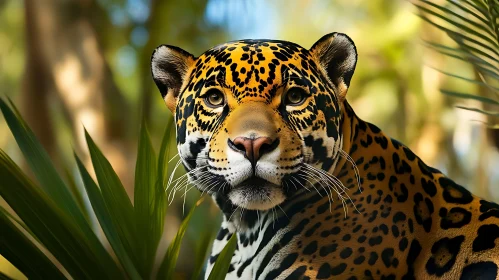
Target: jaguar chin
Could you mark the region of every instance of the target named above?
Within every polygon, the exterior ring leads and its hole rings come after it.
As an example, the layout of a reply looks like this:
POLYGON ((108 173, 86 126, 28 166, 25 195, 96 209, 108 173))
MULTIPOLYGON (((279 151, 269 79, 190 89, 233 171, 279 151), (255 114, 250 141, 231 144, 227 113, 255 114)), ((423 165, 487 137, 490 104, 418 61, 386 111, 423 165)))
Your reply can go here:
POLYGON ((227 196, 234 205, 244 209, 255 210, 268 210, 282 203, 286 197, 281 186, 277 185, 258 177, 252 177, 233 187, 228 191, 227 196))

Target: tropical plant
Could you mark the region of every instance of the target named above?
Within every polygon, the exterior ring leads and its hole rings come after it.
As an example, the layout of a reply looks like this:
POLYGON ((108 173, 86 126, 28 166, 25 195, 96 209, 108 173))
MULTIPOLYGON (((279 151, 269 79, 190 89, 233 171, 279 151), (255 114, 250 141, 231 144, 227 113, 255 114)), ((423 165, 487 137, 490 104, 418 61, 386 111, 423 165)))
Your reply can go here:
MULTIPOLYGON (((0 98, 0 109, 36 180, 31 180, 4 151, 0 149, 0 195, 9 205, 16 215, 11 214, 7 209, 0 207, 0 254, 31 279, 151 279, 156 273, 155 279, 173 279, 181 243, 190 219, 203 197, 194 205, 181 224, 177 234, 170 244, 157 272, 153 274, 155 257, 163 231, 165 214, 167 209, 165 192, 172 170, 168 170, 169 154, 167 144, 171 129, 171 122, 166 128, 157 157, 146 128, 143 124, 140 133, 135 173, 134 204, 129 198, 121 182, 112 167, 86 131, 86 139, 97 181, 96 183, 76 153, 75 160, 90 204, 116 258, 107 250, 92 227, 82 196, 76 186, 75 180, 69 177, 64 180, 58 173, 48 155, 12 103, 8 104, 0 98)), ((210 277, 219 277, 226 273, 234 248, 234 242, 225 248, 225 253, 219 257, 210 277)), ((6 275, 0 273, 0 279, 9 279, 6 275)), ((201 272, 203 268, 197 267, 194 271, 201 272)))
MULTIPOLYGON (((459 108, 485 114, 490 117, 499 117, 499 0, 447 0, 441 4, 428 0, 412 0, 413 4, 418 8, 420 18, 447 34, 449 38, 457 44, 453 46, 431 42, 426 42, 428 46, 446 56, 472 64, 475 74, 473 78, 465 77, 446 71, 440 71, 447 75, 477 85, 480 89, 477 95, 464 92, 458 92, 444 89, 440 90, 444 94, 455 97, 474 100, 483 103, 483 108, 459 106, 459 108)), ((497 128, 497 124, 489 124, 497 128)))

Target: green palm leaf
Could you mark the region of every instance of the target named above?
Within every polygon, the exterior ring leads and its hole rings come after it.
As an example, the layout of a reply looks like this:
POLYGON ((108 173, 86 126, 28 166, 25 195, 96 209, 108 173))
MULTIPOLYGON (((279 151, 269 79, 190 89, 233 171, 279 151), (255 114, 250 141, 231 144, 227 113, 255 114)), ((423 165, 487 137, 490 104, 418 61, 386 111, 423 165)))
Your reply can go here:
POLYGON ((484 110, 477 108, 473 108, 462 106, 455 106, 458 108, 465 110, 476 112, 491 116, 495 117, 499 117, 499 112, 495 112, 484 110))
POLYGON ((216 231, 212 230, 208 230, 207 233, 203 234, 200 238, 199 243, 196 249, 195 259, 193 273, 191 279, 194 280, 202 279, 201 275, 206 260, 209 255, 210 246, 216 235, 216 231))
MULTIPOLYGON (((85 134, 89 151, 94 169, 99 185, 101 188, 102 196, 109 212, 110 212, 113 223, 117 230, 121 240, 129 256, 137 256, 136 251, 134 247, 136 234, 136 229, 133 217, 134 217, 134 211, 133 206, 118 176, 109 162, 102 153, 86 130, 85 129, 85 134)), ((134 258, 134 263, 137 263, 134 258)))
POLYGON ((142 279, 136 269, 134 264, 124 246, 124 241, 121 239, 110 213, 102 196, 100 189, 91 177, 87 170, 79 158, 75 155, 76 162, 82 178, 83 183, 95 214, 105 235, 119 260, 126 271, 130 279, 142 279))
POLYGON ((476 100, 481 102, 499 106, 499 101, 485 97, 464 93, 457 92, 446 90, 441 90, 441 91, 443 94, 451 96, 460 98, 471 99, 476 100))
POLYGON ((69 232, 74 231, 73 235, 81 239, 75 242, 85 245, 95 255, 91 260, 99 263, 92 269, 96 272, 102 272, 101 268, 106 268, 107 272, 102 274, 112 278, 122 274, 111 257, 93 231, 86 219, 81 209, 75 201, 69 189, 57 172, 48 155, 12 103, 10 107, 0 98, 0 108, 10 129, 14 136, 16 141, 24 155, 29 166, 38 180, 39 186, 27 179, 17 166, 2 150, 0 162, 6 177, 0 176, 0 194, 10 205, 37 239, 47 247, 47 241, 54 248, 53 256, 63 258, 65 262, 71 263, 71 258, 64 254, 59 254, 58 250, 64 250, 69 246, 74 246, 71 242, 67 244, 51 244, 57 240, 57 235, 64 231, 69 232), (58 231, 50 231, 48 225, 59 222, 62 228, 58 231), (25 191, 25 196, 19 196, 12 184, 18 185, 20 190, 25 191), (47 221, 33 219, 32 215, 42 216, 47 221), (43 240, 40 236, 44 236, 43 240))
POLYGON ((228 242, 220 253, 208 278, 208 280, 224 279, 229 269, 231 260, 237 245, 237 235, 233 233, 228 242))
POLYGON ((156 155, 151 143, 150 137, 144 122, 143 121, 140 133, 138 153, 135 174, 135 193, 134 197, 135 213, 135 221, 137 228, 137 234, 144 241, 138 252, 139 264, 142 276, 149 279, 156 254, 156 250, 162 235, 164 222, 165 210, 165 196, 162 185, 159 181, 156 155))
MULTIPOLYGON (((43 246, 58 262, 73 279, 150 279, 153 268, 157 248, 163 232, 166 204, 165 187, 172 172, 169 168, 170 150, 168 146, 173 126, 169 123, 164 134, 158 159, 156 156, 146 127, 143 125, 140 133, 135 184, 135 197, 133 206, 121 182, 108 161, 85 130, 86 138, 98 184, 92 178, 80 159, 75 155, 76 162, 92 209, 124 272, 106 251, 87 221, 85 202, 69 170, 65 170, 67 184, 63 181, 37 139, 11 103, 12 108, 0 99, 0 108, 23 153, 40 184, 31 181, 10 158, 4 151, 0 150, 0 195, 10 206, 19 218, 0 208, 0 226, 2 235, 0 239, 0 254, 13 264, 30 279, 62 279, 66 277, 37 246, 43 246)), ((176 236, 170 245, 159 269, 158 277, 165 279, 172 279, 177 261, 181 243, 195 208, 201 203, 202 198, 193 207, 182 223, 176 236)), ((205 255, 208 250, 209 238, 205 238, 198 252, 197 264, 205 255)), ((0 273, 0 279, 9 279, 6 275, 0 273)), ((202 266, 198 265, 195 274, 202 266)))
POLYGON ((469 53, 465 52, 460 49, 447 47, 439 44, 427 42, 427 46, 446 56, 450 57, 469 63, 473 63, 474 67, 486 76, 490 77, 494 79, 499 80, 499 68, 480 58, 475 56, 470 56, 469 53))
POLYGON ((74 220, 79 227, 87 234, 93 234, 91 229, 70 191, 57 172, 53 164, 48 155, 34 134, 21 117, 16 109, 13 110, 0 98, 0 108, 9 127, 14 136, 16 141, 24 155, 24 157, 33 173, 36 177, 42 188, 54 202, 67 212, 74 220))
POLYGON ((180 246, 186 231, 189 222, 192 217, 195 210, 199 205, 203 202, 204 198, 201 198, 197 203, 193 205, 187 216, 184 218, 176 235, 170 244, 164 257, 158 272, 157 279, 174 279, 173 277, 175 268, 180 250, 180 246))
MULTIPOLYGON (((425 21, 444 32, 456 43, 457 47, 444 45, 432 42, 427 42, 428 46, 446 56, 470 63, 478 75, 472 79, 444 71, 440 71, 449 76, 483 87, 479 94, 459 93, 449 90, 441 90, 444 94, 463 99, 470 99, 482 102, 486 106, 499 104, 499 88, 495 86, 499 81, 499 30, 498 26, 499 20, 499 0, 447 0, 445 4, 438 4, 428 0, 413 0, 414 5, 418 8, 420 17, 425 21), (491 94, 485 97, 484 94, 491 94)), ((462 106, 458 108, 475 111, 490 116, 497 116, 496 112, 477 108, 470 108, 462 106)))
POLYGON ((114 262, 108 264, 101 261, 104 257, 110 257, 106 250, 102 256, 99 247, 93 246, 76 225, 40 188, 36 186, 26 177, 12 160, 6 155, 4 151, 0 150, 0 190, 0 194, 40 241, 65 268, 74 278, 83 279, 117 279, 123 276, 114 262))
POLYGON ((0 228, 2 228, 2 238, 0 238, 0 254, 10 261, 14 265, 26 276, 31 279, 66 279, 64 276, 56 267, 9 219, 7 215, 0 211, 0 228))

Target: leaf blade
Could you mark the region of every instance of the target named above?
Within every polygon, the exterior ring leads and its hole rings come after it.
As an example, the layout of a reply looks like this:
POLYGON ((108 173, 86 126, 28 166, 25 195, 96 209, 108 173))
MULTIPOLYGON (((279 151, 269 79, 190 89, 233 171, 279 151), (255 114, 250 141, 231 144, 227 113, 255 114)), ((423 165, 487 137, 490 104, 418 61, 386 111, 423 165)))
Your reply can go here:
POLYGON ((111 217, 98 186, 91 177, 84 165, 75 153, 75 159, 83 181, 83 184, 87 193, 93 210, 106 237, 120 262, 130 278, 131 279, 142 279, 135 267, 134 263, 129 256, 122 242, 111 217))
POLYGON ((194 280, 201 279, 201 275, 206 259, 209 254, 210 245, 214 239, 216 235, 216 231, 209 231, 209 233, 207 234, 203 234, 200 241, 198 246, 196 249, 195 261, 194 266, 192 277, 191 279, 194 280))
POLYGON ((495 105, 499 105, 499 101, 494 100, 489 98, 471 94, 458 92, 443 89, 439 90, 444 94, 450 96, 459 98, 476 100, 481 102, 490 104, 495 105))
MULTIPOLYGON (((499 48, 498 43, 493 41, 490 37, 484 35, 472 29, 466 25, 457 22, 436 12, 421 5, 413 4, 425 13, 430 14, 441 19, 454 26, 468 33, 468 35, 461 33, 468 41, 472 41, 477 44, 489 50, 499 56, 499 52, 495 49, 488 45, 483 42, 475 40, 468 36, 472 35, 483 40, 488 43, 497 48, 499 48)), ((435 25, 437 25, 454 33, 456 32, 450 30, 446 28, 441 25, 437 24, 431 19, 427 18, 426 20, 435 25)), ((423 1, 425 0, 420 0, 423 1)))
POLYGON ((499 79, 499 68, 496 67, 478 56, 474 55, 468 51, 458 48, 454 48, 434 43, 430 42, 425 42, 429 48, 433 49, 442 54, 446 56, 461 60, 465 62, 470 63, 477 68, 477 70, 486 75, 495 79, 499 79))
POLYGON ((66 279, 59 269, 23 234, 10 220, 1 210, 0 212, 0 228, 2 228, 2 238, 0 238, 0 254, 8 260, 12 264, 21 271, 24 275, 30 279, 66 279))
POLYGON ((460 46, 465 48, 470 49, 491 60, 497 62, 499 61, 497 58, 475 47, 465 43, 461 40, 467 41, 474 44, 484 48, 485 49, 494 53, 498 52, 489 46, 488 46, 483 43, 476 40, 464 34, 456 32, 436 23, 423 15, 419 15, 421 19, 429 23, 439 29, 447 33, 449 37, 459 44, 460 46))
POLYGON ((224 248, 220 253, 212 269, 208 278, 206 279, 211 280, 224 279, 226 275, 229 268, 232 257, 236 248, 237 242, 237 235, 233 233, 231 237, 224 248))
POLYGON ((496 92, 499 91, 499 88, 493 86, 483 82, 461 76, 434 68, 433 69, 441 73, 450 77, 453 77, 476 85, 481 86, 496 92))
POLYGON ((94 278, 115 279, 124 277, 121 272, 108 253, 104 251, 106 255, 102 256, 98 246, 94 246, 78 228, 76 224, 39 188, 30 181, 4 151, 0 149, 0 191, 0 195, 10 206, 36 236, 36 237, 66 269, 74 278, 94 278), (105 262, 108 258, 112 263, 105 262), (72 253, 77 251, 77 255, 72 253))
POLYGON ((135 222, 137 229, 137 236, 142 236, 145 240, 145 244, 138 249, 138 263, 141 270, 141 273, 144 278, 150 278, 151 271, 153 266, 157 248, 163 231, 163 222, 155 217, 163 215, 157 211, 164 211, 157 201, 162 199, 158 196, 164 196, 163 193, 157 193, 156 189, 158 177, 157 160, 144 120, 141 127, 138 148, 138 153, 135 172, 134 206, 135 222))
MULTIPOLYGON (((484 31, 488 34, 493 37, 495 35, 490 30, 488 25, 482 25, 481 23, 475 22, 470 19, 463 16, 455 12, 450 9, 435 3, 433 3, 427 0, 419 0, 419 1, 424 3, 441 11, 448 15, 458 18, 465 23, 471 26, 477 27, 478 28, 484 31)), ((461 6, 457 5, 456 6, 460 8, 461 6)), ((461 24, 457 26, 458 27, 462 26, 461 25, 461 24)), ((493 40, 492 43, 494 43, 493 40)))
POLYGON ((110 163, 97 146, 86 130, 85 131, 85 135, 93 166, 102 194, 106 206, 111 215, 112 220, 118 231, 121 240, 129 256, 133 258, 134 263, 138 263, 134 256, 136 256, 134 247, 135 243, 135 226, 133 218, 134 216, 134 210, 130 200, 121 182, 110 163))
POLYGON ((0 98, 0 108, 9 127, 30 168, 33 172, 43 189, 53 200, 70 214, 74 218, 76 222, 84 231, 88 232, 88 224, 66 185, 58 174, 48 155, 36 137, 18 113, 16 108, 13 110, 0 98))
POLYGON ((463 106, 455 106, 460 109, 461 109, 475 112, 483 114, 494 117, 499 117, 499 112, 495 112, 483 110, 478 108, 467 107, 463 106))
POLYGON ((164 257, 158 272, 158 279, 173 279, 173 275, 178 257, 180 249, 180 245, 184 236, 189 222, 196 208, 203 202, 204 198, 201 198, 197 203, 193 205, 187 216, 183 220, 176 235, 170 244, 164 257))
MULTIPOLYGON (((3 99, 0 99, 0 109, 13 135, 27 162, 40 184, 41 188, 36 190, 50 200, 48 203, 53 203, 55 212, 61 213, 72 226, 76 226, 74 230, 77 234, 82 234, 83 242, 88 245, 95 254, 95 258, 104 266, 108 268, 113 275, 122 275, 113 260, 93 231, 81 210, 75 201, 69 189, 59 175, 48 155, 32 131, 23 119, 14 104, 9 100, 10 108, 3 99)), ((11 161, 9 157, 2 151, 3 162, 8 168, 3 171, 10 172, 14 172, 19 178, 25 174, 16 171, 17 165, 11 161)), ((28 179, 30 186, 34 186, 28 179)), ((41 195, 37 192, 35 196, 41 195)))

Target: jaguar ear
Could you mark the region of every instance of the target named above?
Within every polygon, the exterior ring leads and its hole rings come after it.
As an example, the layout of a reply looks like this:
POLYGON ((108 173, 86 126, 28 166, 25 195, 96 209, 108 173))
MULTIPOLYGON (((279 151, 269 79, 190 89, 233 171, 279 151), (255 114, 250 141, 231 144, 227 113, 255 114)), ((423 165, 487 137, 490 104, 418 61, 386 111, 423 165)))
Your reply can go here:
POLYGON ((342 33, 338 33, 334 32, 326 35, 320 39, 311 47, 310 52, 326 73, 331 82, 333 83, 338 91, 338 97, 340 101, 344 100, 354 72, 357 60, 357 52, 354 42, 346 35, 342 33))
POLYGON ((178 47, 166 45, 162 45, 154 50, 151 60, 151 70, 153 79, 159 90, 168 108, 173 112, 175 111, 176 102, 189 70, 195 64, 195 57, 191 54, 178 47))

